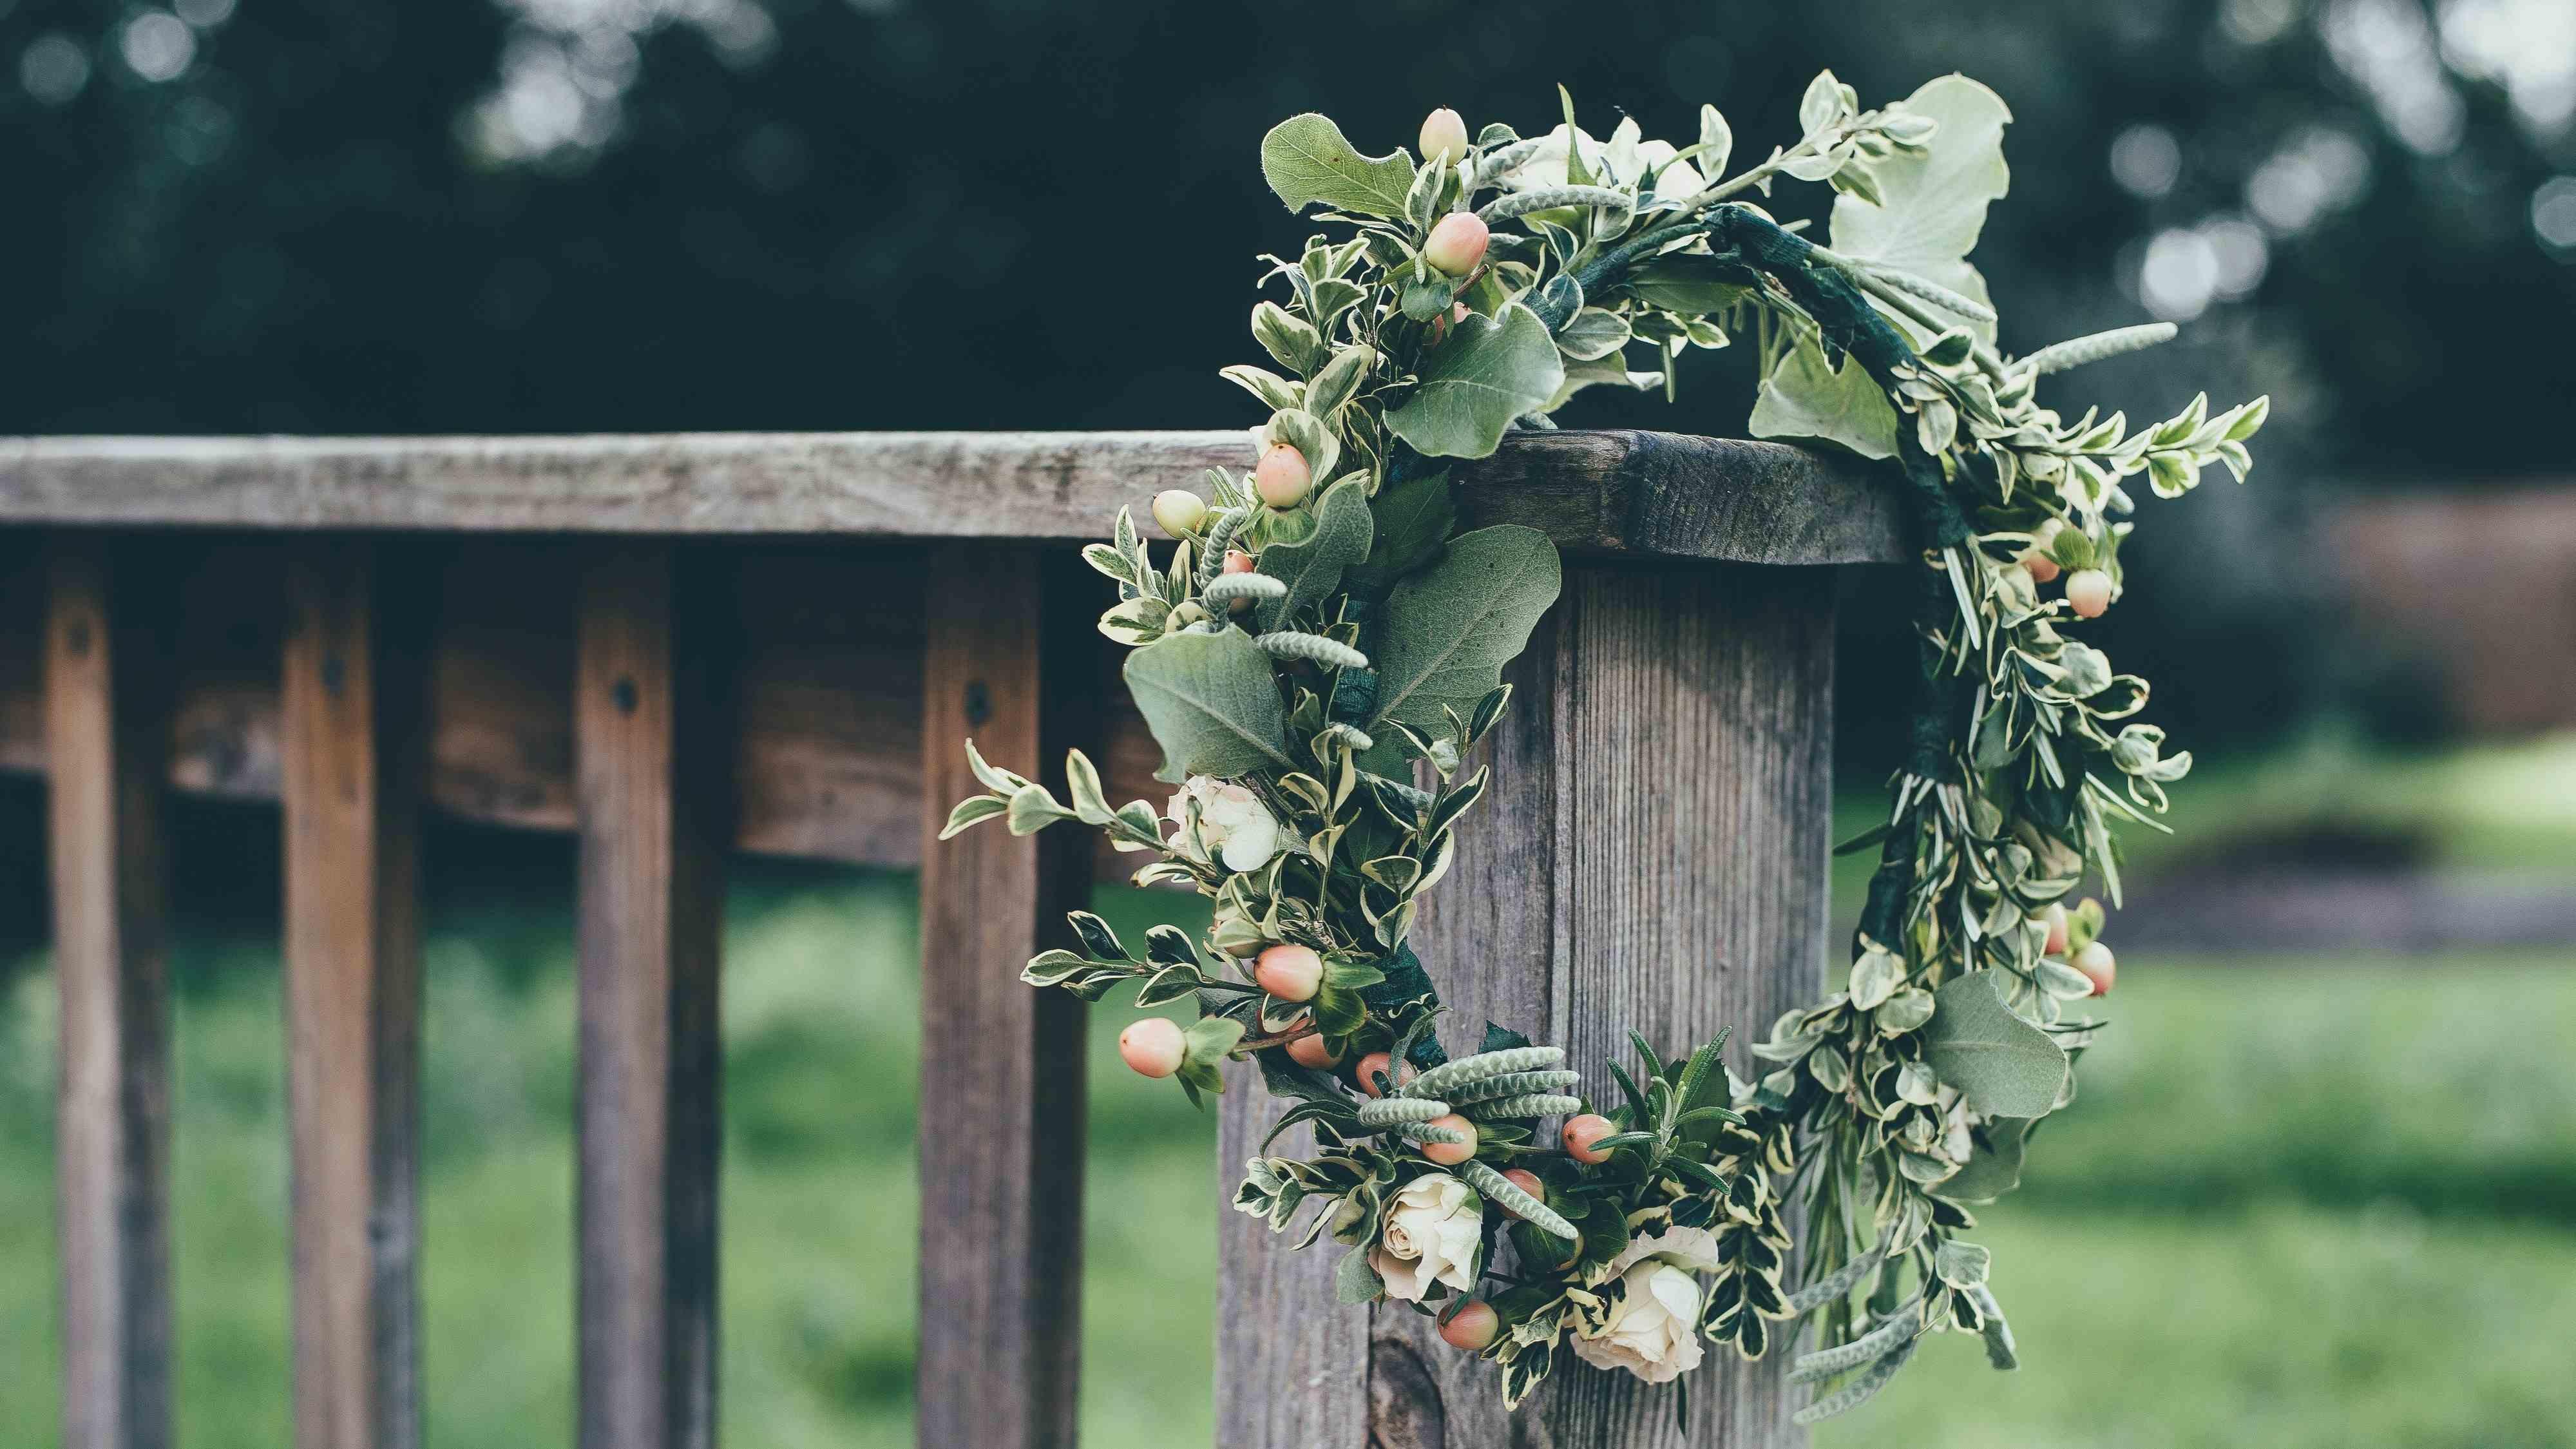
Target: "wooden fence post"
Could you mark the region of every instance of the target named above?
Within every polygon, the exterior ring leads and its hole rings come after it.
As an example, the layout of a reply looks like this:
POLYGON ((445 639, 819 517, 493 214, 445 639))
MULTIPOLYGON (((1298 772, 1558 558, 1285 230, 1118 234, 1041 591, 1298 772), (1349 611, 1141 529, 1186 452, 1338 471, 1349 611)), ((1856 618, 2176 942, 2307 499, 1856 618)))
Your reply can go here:
POLYGON ((296 1439, 300 1449, 408 1449, 419 1442, 416 1299, 419 974, 418 833, 427 742, 424 708, 428 643, 415 588, 387 587, 380 548, 370 540, 321 541, 294 554, 285 571, 287 622, 281 658, 281 789, 285 852, 285 955, 292 1152, 296 1439))
MULTIPOLYGON (((1452 1050, 1471 1049, 1488 1018, 1566 1046, 1595 1103, 1613 1097, 1604 1064, 1631 1056, 1630 1027, 1671 1053, 1731 1026, 1730 1064, 1749 1073, 1745 1046, 1814 989, 1827 954, 1833 578, 1829 571, 1745 565, 1659 566, 1573 562, 1562 598, 1507 676, 1516 688, 1507 718, 1489 743, 1495 778, 1450 876, 1429 897, 1413 939, 1452 1009, 1442 1033, 1452 1050)), ((1226 1281, 1220 1329, 1218 1440, 1229 1449, 1582 1445, 1586 1449, 1771 1449, 1799 1444, 1780 1354, 1750 1366, 1716 1350, 1691 1380, 1689 1432, 1677 1430, 1671 1393, 1569 1361, 1516 1417, 1502 1414, 1497 1370, 1443 1347, 1422 1318, 1398 1304, 1361 1313, 1332 1303, 1330 1253, 1295 1254, 1252 1219, 1227 1211, 1221 1241, 1226 1281)), ((1226 1095, 1219 1176, 1228 1190, 1278 1105, 1246 1089, 1226 1095)))
MULTIPOLYGON (((921 878, 923 994, 918 1442, 929 1449, 1064 1449, 1074 1443, 1084 1140, 1083 1005, 1062 991, 1031 991, 1017 975, 1040 947, 1071 943, 1062 913, 1088 903, 1090 841, 1071 828, 1015 839, 994 824, 925 849, 921 878)), ((971 736, 989 760, 1052 783, 1061 799, 1064 751, 1078 744, 1092 753, 1102 679, 1091 667, 1104 643, 1091 629, 1089 591, 1068 592, 1057 560, 1028 547, 952 545, 931 556, 923 679, 924 822, 934 836, 954 803, 982 789, 967 769, 962 742, 971 736)))
POLYGON ((63 1443, 67 1449, 160 1449, 170 1443, 170 1313, 167 1229, 168 1094, 165 862, 161 818, 168 730, 166 701, 169 593, 146 585, 144 569, 115 569, 96 541, 64 542, 50 557, 43 656, 44 730, 50 777, 48 833, 59 993, 58 1197, 63 1339, 63 1443))
POLYGON ((574 709, 580 841, 578 900, 581 1009, 580 1166, 580 1442, 587 1449, 707 1449, 716 1435, 717 1221, 721 1115, 719 937, 731 759, 729 597, 721 596, 663 542, 601 545, 579 575, 574 709))

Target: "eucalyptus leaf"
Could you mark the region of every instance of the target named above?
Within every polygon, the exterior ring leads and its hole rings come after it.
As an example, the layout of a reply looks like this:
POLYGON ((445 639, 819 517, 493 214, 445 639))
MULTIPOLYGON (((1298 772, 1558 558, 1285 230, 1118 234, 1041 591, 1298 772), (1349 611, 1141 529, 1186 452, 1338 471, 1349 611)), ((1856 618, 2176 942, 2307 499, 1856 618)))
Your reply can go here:
POLYGON ((1513 303, 1494 319, 1472 314, 1458 324, 1422 365, 1417 386, 1407 401, 1385 414, 1386 425, 1397 436, 1427 456, 1482 458, 1491 455, 1514 420, 1550 400, 1564 380, 1558 350, 1544 323, 1525 307, 1513 303))
POLYGON ((1443 722, 1446 708, 1469 714, 1499 683, 1501 668, 1521 651, 1536 623, 1559 594, 1561 569, 1554 543, 1537 530, 1515 525, 1499 525, 1458 536, 1436 565, 1399 583, 1390 594, 1376 652, 1379 716, 1431 731, 1443 722))
POLYGON ((1315 202, 1335 209, 1384 218, 1401 217, 1416 172, 1413 163, 1402 150, 1377 158, 1362 157, 1329 118, 1308 112, 1280 123, 1265 136, 1260 149, 1263 177, 1293 212, 1315 202))
MULTIPOLYGON (((2002 132, 2012 115, 2002 100, 1983 84, 1955 74, 1928 81, 1901 105, 1905 111, 1933 119, 1938 125, 1926 146, 1855 163, 1866 169, 1879 199, 1876 204, 1848 192, 1836 197, 1829 226, 1834 250, 1849 258, 1919 277, 1987 305, 1991 301, 1982 276, 1965 259, 1977 242, 1990 203, 2006 194, 2010 175, 2002 152, 2002 132)), ((1993 340, 1993 321, 1972 323, 1981 338, 1993 340)))
POLYGON ((2055 1108, 2069 1068, 2067 1055, 2045 1032, 2014 1014, 1997 994, 1995 972, 1980 971, 1953 978, 1937 990, 1935 1013, 1923 1030, 1926 1055, 1944 1083, 1960 1088, 1972 1109, 1989 1116, 2037 1118, 2055 1108))
POLYGON ((1846 356, 1840 369, 1833 368, 1813 343, 1803 341, 1785 355, 1761 384, 1748 428, 1757 437, 1812 440, 1832 443, 1869 459, 1887 459, 1896 456, 1899 416, 1886 394, 1855 357, 1846 356))
POLYGON ((1132 695, 1167 757, 1159 778, 1172 782, 1192 773, 1234 778, 1264 770, 1293 768, 1285 733, 1286 717, 1268 656, 1241 630, 1230 627, 1214 633, 1185 632, 1166 636, 1129 654, 1123 673, 1132 695))
POLYGON ((1374 521, 1367 495, 1367 474, 1357 472, 1330 485, 1313 506, 1316 528, 1300 542, 1270 546, 1260 554, 1260 571, 1288 585, 1284 595, 1256 604, 1256 616, 1263 631, 1283 630, 1302 611, 1317 607, 1339 588, 1344 571, 1367 558, 1374 540, 1374 521))

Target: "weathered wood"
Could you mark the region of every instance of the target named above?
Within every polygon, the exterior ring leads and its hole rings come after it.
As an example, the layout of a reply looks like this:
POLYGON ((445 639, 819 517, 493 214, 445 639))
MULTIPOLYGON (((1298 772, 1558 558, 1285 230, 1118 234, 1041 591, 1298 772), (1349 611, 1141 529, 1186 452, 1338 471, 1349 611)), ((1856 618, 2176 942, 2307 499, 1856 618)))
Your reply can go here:
MULTIPOLYGON (((758 434, 481 438, 27 438, 0 440, 0 521, 256 528, 842 535, 1093 540, 1112 511, 1167 487, 1192 486, 1203 469, 1249 464, 1243 433, 1227 432, 758 434)), ((1514 435, 1491 461, 1459 464, 1472 518, 1540 526, 1570 547, 1729 561, 1810 564, 1897 560, 1904 552, 1898 502, 1857 464, 1775 444, 1640 433, 1545 432, 1514 435)))
MULTIPOLYGON (((923 1028, 918 1443, 938 1449, 1046 1449, 1075 1442, 1084 1094, 1081 1005, 1063 992, 1031 992, 1016 976, 1036 949, 1074 944, 1061 916, 1088 901, 1088 845, 1069 829, 1018 839, 992 823, 925 852, 922 867, 923 1028)), ((1064 751, 1096 748, 1100 637, 1090 631, 1090 610, 1056 604, 1074 584, 1058 561, 1029 548, 957 544, 932 556, 923 670, 921 783, 925 830, 934 831, 953 803, 983 789, 967 768, 961 742, 971 736, 989 759, 1062 787, 1064 751)))
POLYGON ((67 1449, 159 1449, 170 1442, 170 1311, 167 1242, 168 1102, 165 861, 161 825, 168 596, 137 568, 114 569, 96 547, 70 543, 49 560, 41 637, 44 734, 53 763, 48 824, 59 1001, 58 1191, 63 1340, 63 1443, 67 1449))
POLYGON ((581 842, 578 893, 580 995, 580 1441, 586 1449, 706 1449, 715 1437, 718 1184, 720 1120, 719 946, 728 731, 732 710, 723 664, 731 644, 720 620, 721 594, 701 582, 702 559, 679 558, 666 543, 609 544, 586 556, 577 578, 576 753, 581 842))
POLYGON ((286 566, 280 738, 285 877, 285 969, 292 1163, 296 1444, 302 1449, 404 1449, 419 1442, 417 1318, 417 1076, 421 982, 417 843, 423 739, 419 724, 423 631, 409 589, 369 541, 332 541, 297 550, 286 566))
MULTIPOLYGON (((1668 1052, 1734 1027, 1733 1066, 1751 1069, 1741 1044, 1813 988, 1826 948, 1832 580, 1827 572, 1736 567, 1689 571, 1600 565, 1569 569, 1566 594, 1512 670, 1513 704, 1491 743, 1494 782, 1449 877, 1429 897, 1414 939, 1453 1009, 1443 1032, 1453 1050, 1471 1049, 1489 1017, 1566 1046, 1596 1102, 1611 1094, 1605 1063, 1632 1055, 1624 1034, 1632 1026, 1668 1052)), ((1754 1449, 1797 1444, 1778 1358, 1751 1367, 1716 1353, 1692 1379, 1690 1433, 1676 1433, 1670 1393, 1572 1362, 1516 1417, 1502 1415, 1497 1371, 1441 1346, 1426 1320, 1395 1304, 1378 1308, 1363 1349, 1342 1334, 1324 1355, 1305 1342, 1324 1330, 1270 1333, 1270 1322, 1367 1315, 1329 1307, 1316 1266, 1275 1292, 1285 1245, 1229 1215, 1219 1417, 1229 1449, 1341 1443, 1412 1449, 1451 1445, 1581 1445, 1596 1449, 1692 1444, 1754 1449), (1330 1414, 1282 1421, 1273 1397, 1281 1387, 1329 1402, 1330 1414), (1365 1409, 1365 1437, 1351 1429, 1355 1391, 1365 1409)), ((1226 1098, 1229 1144, 1278 1108, 1244 1092, 1226 1098)))
MULTIPOLYGON (((921 553, 885 545, 745 543, 728 600, 716 601, 740 622, 736 673, 743 714, 735 750, 734 846, 756 853, 908 869, 921 863, 921 553)), ((455 544, 431 585, 440 601, 427 708, 431 747, 429 803, 454 817, 546 832, 574 829, 571 590, 576 546, 566 541, 490 539, 455 544)), ((179 661, 171 681, 170 784, 183 792, 246 800, 274 799, 278 790, 277 543, 232 536, 186 543, 179 661)), ((38 665, 30 635, 0 631, 0 770, 41 773, 45 767, 38 665)), ((1160 755, 1121 687, 1106 681, 1108 720, 1101 766, 1120 800, 1162 795, 1150 778, 1160 755)), ((1124 879, 1139 863, 1100 846, 1095 858, 1102 879, 1124 879)), ((1082 613, 1107 595, 1096 577, 1079 585, 1064 607, 1082 613)), ((14 599, 0 580, 0 616, 36 617, 41 599, 14 599)))

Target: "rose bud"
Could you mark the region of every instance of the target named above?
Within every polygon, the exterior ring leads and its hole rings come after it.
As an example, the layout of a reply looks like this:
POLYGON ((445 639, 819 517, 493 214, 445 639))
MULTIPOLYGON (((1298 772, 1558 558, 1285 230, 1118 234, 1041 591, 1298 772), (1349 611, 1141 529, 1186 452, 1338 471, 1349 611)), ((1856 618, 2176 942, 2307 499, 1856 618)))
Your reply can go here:
POLYGON ((1269 947, 1257 957, 1254 975, 1256 981, 1265 991, 1283 1000, 1301 1002, 1314 998, 1322 980, 1323 963, 1318 953, 1308 947, 1284 944, 1269 947))
POLYGON ((1297 1064, 1312 1069, 1327 1069, 1340 1063, 1340 1056, 1330 1048, 1322 1034, 1297 1037, 1286 1044, 1287 1055, 1297 1064))
POLYGON ((2107 610, 2112 598, 2112 581, 2106 572, 2096 569, 2077 570, 2067 578, 2065 588, 2066 596, 2074 612, 2080 617, 2088 619, 2097 618, 2107 610))
POLYGON ((1241 550, 1228 549, 1221 564, 1221 572, 1229 574, 1251 573, 1255 567, 1255 561, 1252 555, 1241 550))
POLYGON ((1204 522, 1207 511, 1204 500, 1192 491, 1181 489, 1159 491, 1151 501, 1152 516, 1168 535, 1176 538, 1195 533, 1204 522))
POLYGON ((1486 253, 1490 231, 1484 221, 1471 212, 1453 212, 1443 217, 1432 229, 1423 247, 1423 258, 1435 269, 1449 276, 1463 276, 1475 269, 1486 253))
POLYGON ((1454 1113, 1430 1120, 1427 1126, 1448 1128, 1463 1133, 1467 1139, 1462 1143, 1426 1142, 1417 1145, 1421 1155, 1435 1164, 1451 1167, 1466 1162, 1475 1155, 1477 1136, 1475 1126, 1461 1115, 1454 1113))
POLYGON ((1425 164, 1454 163, 1465 158, 1470 144, 1463 117, 1453 109, 1445 107, 1433 110, 1423 122, 1418 139, 1425 164))
POLYGON ((1413 1078, 1417 1074, 1409 1063, 1397 1067, 1388 1052, 1372 1052, 1363 1056, 1357 1064, 1354 1075, 1361 1090, 1368 1096, 1377 1097, 1385 1095, 1378 1079, 1392 1074, 1392 1084, 1399 1086, 1413 1078))
POLYGON ((2048 551, 2056 536, 2064 527, 2062 521, 2052 518, 2045 521, 2034 530, 2034 542, 2031 548, 2019 555, 2018 560, 2036 582, 2044 584, 2054 581, 2061 573, 2061 566, 2048 551))
POLYGON ((1489 1346, 1497 1336, 1500 1327, 1498 1315, 1490 1305, 1480 1300, 1470 1300, 1447 1317, 1440 1325, 1440 1337, 1452 1347, 1468 1352, 1478 1352, 1489 1346))
POLYGON ((2088 944, 2074 955, 2069 964, 2092 982, 2094 996, 2107 995, 2113 987, 2116 976, 2116 960, 2110 949, 2098 940, 2088 944))
POLYGON ((1292 445, 1284 442, 1273 444, 1261 457, 1255 471, 1255 485, 1264 502, 1273 508, 1284 509, 1295 507, 1305 499, 1311 484, 1311 475, 1308 463, 1302 452, 1292 445))
POLYGON ((2046 923, 2047 933, 2043 948, 2043 955, 2054 956, 2062 955, 2067 949, 2069 942, 2069 930, 2067 914, 2062 904, 2052 903, 2042 915, 2042 920, 2046 923))
POLYGON ((1569 1118, 1563 1125, 1562 1136, 1566 1149, 1576 1160, 1589 1164, 1596 1164, 1607 1160, 1611 1154, 1609 1150, 1597 1150, 1595 1144, 1604 1138, 1615 1134, 1618 1129, 1609 1119, 1598 1114, 1586 1113, 1569 1118))
POLYGON ((1182 1028, 1168 1018, 1155 1017, 1138 1020, 1124 1029, 1119 1037, 1119 1048, 1122 1058, 1131 1069, 1149 1078, 1167 1078, 1179 1069, 1184 1057, 1185 1043, 1182 1028))

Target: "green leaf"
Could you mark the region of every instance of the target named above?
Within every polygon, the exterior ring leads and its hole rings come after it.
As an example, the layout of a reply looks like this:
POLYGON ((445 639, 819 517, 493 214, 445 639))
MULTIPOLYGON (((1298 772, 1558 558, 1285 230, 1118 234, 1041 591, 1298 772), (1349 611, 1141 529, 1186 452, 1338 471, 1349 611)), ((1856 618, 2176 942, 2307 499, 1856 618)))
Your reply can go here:
POLYGON ((1383 1292, 1383 1281, 1369 1262, 1369 1246, 1361 1243, 1344 1256, 1336 1270, 1335 1289, 1337 1301, 1349 1305, 1371 1302, 1383 1292))
POLYGON ((1282 122, 1265 135, 1260 149, 1264 179, 1293 212, 1318 201, 1330 208, 1384 218, 1400 217, 1414 178, 1414 164, 1401 149, 1380 158, 1363 157, 1344 137, 1334 122, 1320 114, 1306 113, 1282 122))
MULTIPOLYGON (((1976 244, 1990 203, 2006 194, 2010 175, 2002 153, 2002 132, 2012 116, 2000 97, 1980 83, 1955 74, 1928 81, 1901 105, 1905 110, 1934 119, 1939 125, 1922 150, 1899 149, 1882 158, 1854 163, 1866 169, 1881 201, 1876 205, 1848 192, 1837 196, 1831 215, 1831 247, 1845 256, 1923 278, 1985 304, 1991 301, 1981 274, 1964 259, 1976 244)), ((1979 335, 1991 342, 1995 325, 1990 321, 1974 324, 1979 335)))
POLYGON ((1125 681, 1167 758, 1160 778, 1170 781, 1191 773, 1234 778, 1266 769, 1293 768, 1285 736, 1285 714, 1267 655, 1242 630, 1230 627, 1216 633, 1185 632, 1164 637, 1130 654, 1123 669, 1125 681))
POLYGON ((1600 308, 1584 308, 1574 314, 1557 335, 1558 348, 1567 356, 1579 361, 1595 361, 1617 352, 1631 339, 1631 326, 1627 319, 1619 314, 1600 308))
POLYGON ((1830 367, 1821 351, 1811 342, 1803 342, 1787 354, 1761 384, 1748 429, 1758 437, 1813 440, 1833 443, 1869 459, 1889 459, 1896 454, 1899 418, 1886 394, 1856 358, 1846 356, 1839 371, 1830 367))
POLYGON ((1367 474, 1351 474, 1328 487, 1314 506, 1316 528, 1303 541, 1266 547, 1260 555, 1260 571, 1287 584, 1285 595, 1256 605, 1258 623, 1263 631, 1283 630, 1299 612, 1322 604, 1339 586, 1344 570, 1368 557, 1374 538, 1374 520, 1367 496, 1367 474))
POLYGON ((1395 578, 1429 561, 1455 527, 1456 512, 1447 471, 1387 482, 1369 503, 1373 517, 1373 541, 1365 564, 1374 585, 1391 586, 1395 578))
POLYGON ((1655 258, 1637 266, 1622 285, 1630 296, 1651 307, 1687 315, 1707 315, 1722 312, 1744 298, 1752 289, 1746 285, 1743 265, 1711 256, 1678 254, 1655 258))
POLYGON ((1244 1036, 1246 1030, 1244 1022, 1227 1017, 1202 1016, 1184 1030, 1185 1062, 1195 1065, 1215 1063, 1222 1060, 1244 1036))
POLYGON ((1427 359, 1413 395, 1384 417, 1389 429, 1424 455, 1477 458, 1491 455, 1513 420, 1551 399, 1563 381, 1563 365, 1545 324, 1526 308, 1513 303, 1496 319, 1471 313, 1427 359))
MULTIPOLYGON (((1556 598, 1562 582, 1556 547, 1542 532, 1518 525, 1499 525, 1458 536, 1436 565, 1399 583, 1390 594, 1377 651, 1378 716, 1432 731, 1443 722, 1446 708, 1469 714, 1499 684, 1501 668, 1522 650, 1534 625, 1556 598)), ((1391 740, 1378 747, 1393 756, 1391 740)))
POLYGON ((1939 1196, 1966 1202, 1990 1202, 2017 1188, 2024 1161, 2024 1142, 2033 1121, 2025 1118, 2002 1117, 1989 1120, 1978 1133, 1977 1149, 1966 1166, 1938 1186, 1939 1196))
POLYGON ((953 808, 938 838, 946 840, 977 823, 1004 814, 1008 808, 1007 802, 995 796, 987 794, 970 797, 953 808))
POLYGON ((1934 1014, 1923 1030, 1927 1057, 1945 1083, 1960 1088, 1973 1109, 1988 1116, 2038 1118, 2054 1109, 2069 1068, 2066 1054, 2045 1032, 2016 1016, 1997 995, 1993 972, 1975 972, 1946 982, 1936 993, 1934 1014))

